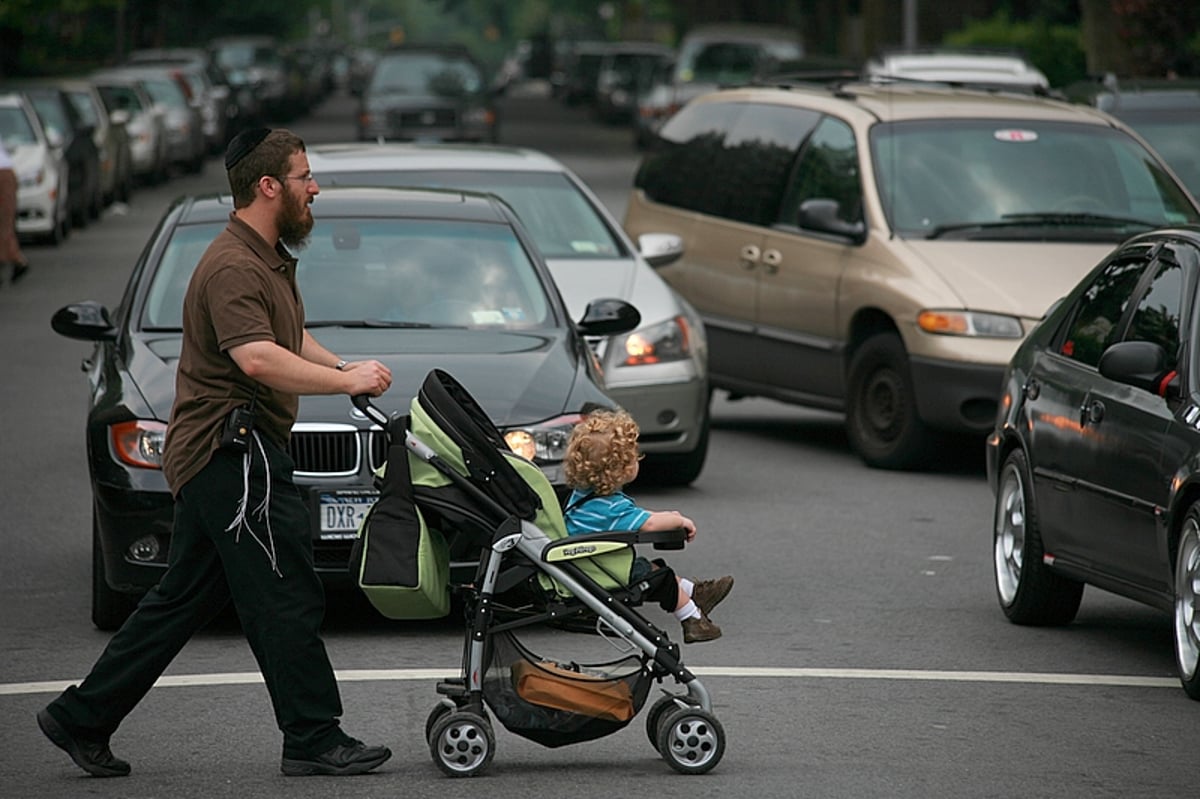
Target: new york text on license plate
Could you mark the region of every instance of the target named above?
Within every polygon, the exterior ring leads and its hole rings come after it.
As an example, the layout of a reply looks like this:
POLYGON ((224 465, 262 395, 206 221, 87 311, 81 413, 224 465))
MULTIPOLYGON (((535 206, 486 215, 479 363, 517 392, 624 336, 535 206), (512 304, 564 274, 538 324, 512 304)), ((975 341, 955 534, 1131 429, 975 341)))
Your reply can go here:
POLYGON ((361 491, 320 491, 318 509, 319 517, 319 536, 321 540, 333 540, 352 539, 356 537, 358 528, 367 512, 378 498, 378 492, 363 490, 361 491))

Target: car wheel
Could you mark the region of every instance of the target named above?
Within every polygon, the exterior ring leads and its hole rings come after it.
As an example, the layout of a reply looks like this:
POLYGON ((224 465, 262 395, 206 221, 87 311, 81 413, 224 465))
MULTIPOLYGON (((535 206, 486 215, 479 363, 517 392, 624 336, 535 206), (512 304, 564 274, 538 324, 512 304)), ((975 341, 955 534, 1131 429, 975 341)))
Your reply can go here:
POLYGON ((868 465, 879 468, 900 469, 921 465, 932 444, 932 434, 918 416, 908 358, 903 343, 897 335, 889 333, 872 336, 860 346, 851 361, 846 406, 847 431, 853 448, 868 465))
POLYGON ((1063 625, 1073 621, 1081 602, 1084 584, 1053 572, 1043 561, 1044 554, 1026 455, 1021 449, 1015 449, 1006 458, 999 473, 994 516, 994 566, 996 590, 1001 608, 1011 622, 1024 625, 1063 625))
POLYGON ((695 481, 701 473, 705 464, 709 441, 710 429, 710 420, 708 406, 706 405, 703 419, 698 429, 698 443, 691 452, 680 454, 666 454, 648 455, 641 469, 648 482, 664 486, 686 486, 695 481))
POLYGON ((1175 570, 1174 636, 1177 665, 1182 686, 1190 698, 1200 700, 1200 502, 1191 505, 1185 517, 1178 546, 1175 570))
POLYGON ((100 541, 99 524, 93 512, 92 622, 96 628, 103 631, 113 631, 120 627, 137 606, 138 598, 114 590, 107 584, 102 547, 100 541))

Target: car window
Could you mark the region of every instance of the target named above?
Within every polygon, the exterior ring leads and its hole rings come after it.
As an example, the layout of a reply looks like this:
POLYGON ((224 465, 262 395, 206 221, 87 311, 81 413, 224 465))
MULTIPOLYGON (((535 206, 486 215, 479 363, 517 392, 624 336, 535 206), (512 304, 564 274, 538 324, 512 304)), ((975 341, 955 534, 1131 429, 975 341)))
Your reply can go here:
POLYGON ((893 227, 901 234, 926 235, 947 227, 999 223, 1025 215, 1082 214, 1140 221, 1151 227, 1196 220, 1196 210, 1143 145, 1119 130, 1091 125, 1010 120, 940 120, 877 125, 871 132, 872 154, 881 202, 893 227))
POLYGON ((409 94, 429 94, 451 97, 480 92, 483 82, 479 69, 468 58, 436 53, 408 53, 388 55, 380 58, 376 66, 368 91, 372 93, 393 92, 409 94))
POLYGON ((821 117, 819 113, 811 110, 771 104, 760 104, 739 115, 725 138, 720 163, 713 166, 727 190, 720 193, 726 200, 721 216, 752 224, 767 225, 775 222, 790 172, 801 143, 816 126, 821 117))
POLYGON ((725 135, 733 126, 746 104, 717 102, 687 105, 662 127, 658 148, 645 158, 635 177, 635 186, 656 202, 703 213, 719 214, 725 206, 725 194, 729 189, 727 181, 717 174, 714 165, 722 161, 725 135))
POLYGON ((30 101, 43 121, 47 130, 57 132, 60 136, 69 137, 73 131, 70 121, 66 115, 65 110, 55 97, 42 94, 35 94, 30 97, 30 101))
POLYGON ((99 125, 100 121, 90 93, 85 90, 72 90, 68 92, 68 96, 73 105, 78 112, 84 124, 93 127, 99 125))
POLYGON ((1117 340, 1119 323, 1146 265, 1144 259, 1115 261, 1107 266, 1086 289, 1079 299, 1066 335, 1059 346, 1059 351, 1068 358, 1093 367, 1097 366, 1104 350, 1117 340))
POLYGON ((1134 128, 1163 158, 1194 196, 1200 197, 1200 141, 1196 135, 1200 127, 1200 113, 1192 112, 1156 112, 1143 114, 1123 113, 1120 118, 1134 128))
POLYGON ((675 72, 676 80, 682 83, 698 82, 725 85, 745 84, 755 76, 761 62, 768 57, 780 61, 798 59, 803 56, 803 48, 797 43, 782 41, 743 42, 731 41, 693 41, 685 42, 681 50, 675 72))
POLYGON ((29 120, 22 108, 15 106, 0 106, 0 138, 10 153, 19 146, 35 144, 38 140, 29 120))
POLYGON ((1159 344, 1165 350, 1168 365, 1176 363, 1180 345, 1180 325, 1184 286, 1184 270, 1177 264, 1164 259, 1158 262, 1156 274, 1134 311, 1125 340, 1147 341, 1159 344))
POLYGON ((589 200, 564 174, 548 172, 433 170, 391 171, 382 169, 376 171, 339 174, 322 171, 316 175, 321 185, 397 186, 466 190, 492 193, 504 200, 515 212, 545 258, 625 258, 627 253, 589 200))
POLYGON ((112 85, 110 86, 101 86, 100 91, 110 108, 117 109, 123 109, 133 114, 143 111, 141 101, 136 90, 128 86, 112 85))
MULTIPOLYGON (((527 329, 545 326, 552 321, 549 301, 535 267, 511 227, 493 224, 399 219, 326 219, 317 220, 308 246, 299 255, 297 278, 309 324, 335 323, 507 329, 527 329)), ((180 329, 183 299, 196 264, 207 247, 224 227, 224 223, 180 227, 174 231, 151 281, 142 315, 142 328, 180 329)))
POLYGON ((838 204, 838 218, 847 222, 856 222, 862 218, 862 194, 857 146, 852 129, 844 122, 832 117, 825 117, 817 126, 802 152, 794 170, 781 211, 779 220, 782 224, 795 225, 800 204, 809 199, 834 199, 838 204))
POLYGON ((145 80, 144 84, 153 101, 168 106, 179 108, 188 108, 188 103, 183 91, 177 83, 169 79, 150 78, 145 80))

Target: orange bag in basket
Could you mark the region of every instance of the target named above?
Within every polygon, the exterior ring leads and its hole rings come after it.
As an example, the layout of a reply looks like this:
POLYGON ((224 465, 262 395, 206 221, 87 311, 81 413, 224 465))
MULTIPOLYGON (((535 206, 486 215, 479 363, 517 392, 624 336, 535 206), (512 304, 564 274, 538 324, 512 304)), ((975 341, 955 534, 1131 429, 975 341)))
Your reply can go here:
POLYGON ((623 679, 607 679, 577 672, 546 661, 536 664, 522 660, 512 666, 512 673, 517 693, 524 701, 544 707, 572 712, 587 716, 622 722, 629 721, 636 713, 632 691, 623 679))

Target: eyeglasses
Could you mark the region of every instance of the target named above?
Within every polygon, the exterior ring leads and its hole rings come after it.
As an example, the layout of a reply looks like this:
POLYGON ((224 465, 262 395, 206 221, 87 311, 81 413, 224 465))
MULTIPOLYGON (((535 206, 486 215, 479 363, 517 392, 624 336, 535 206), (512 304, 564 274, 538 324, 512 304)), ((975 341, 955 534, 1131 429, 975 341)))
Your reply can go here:
POLYGON ((302 175, 291 176, 291 175, 276 176, 281 182, 285 180, 299 180, 306 184, 311 183, 317 180, 311 172, 308 172, 302 175))

